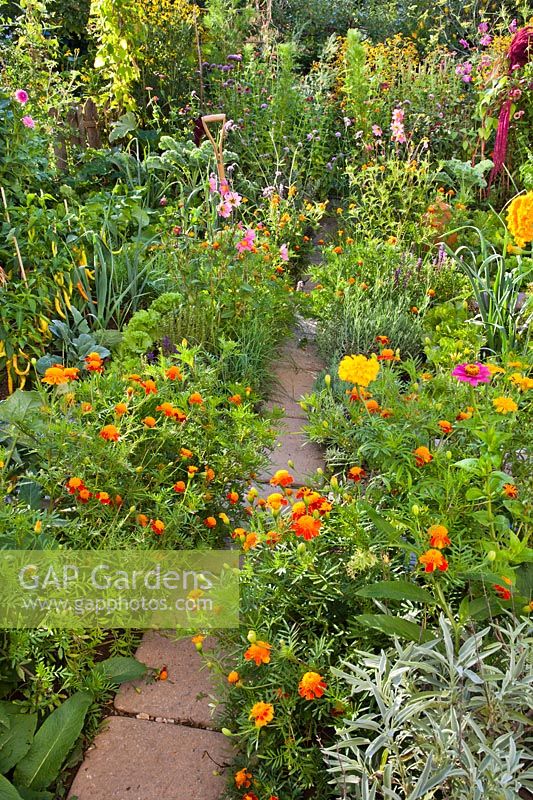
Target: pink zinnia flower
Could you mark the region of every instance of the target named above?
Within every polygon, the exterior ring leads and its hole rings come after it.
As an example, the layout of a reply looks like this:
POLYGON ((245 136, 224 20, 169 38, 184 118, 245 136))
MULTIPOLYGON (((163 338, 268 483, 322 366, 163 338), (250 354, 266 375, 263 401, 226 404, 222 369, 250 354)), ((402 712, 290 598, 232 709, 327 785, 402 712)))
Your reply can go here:
POLYGON ((282 244, 280 248, 279 253, 281 258, 284 262, 288 262, 289 260, 289 255, 288 248, 287 244, 282 244))
POLYGON ((30 128, 35 128, 35 122, 33 118, 29 115, 26 115, 22 117, 22 122, 25 127, 30 128))
POLYGON ((28 94, 25 90, 19 89, 14 92, 14 97, 16 101, 23 105, 27 102, 29 98, 28 94))
POLYGON ((480 383, 489 383, 491 379, 491 373, 488 367, 478 362, 474 363, 465 363, 457 365, 451 374, 460 382, 466 382, 475 387, 480 383))

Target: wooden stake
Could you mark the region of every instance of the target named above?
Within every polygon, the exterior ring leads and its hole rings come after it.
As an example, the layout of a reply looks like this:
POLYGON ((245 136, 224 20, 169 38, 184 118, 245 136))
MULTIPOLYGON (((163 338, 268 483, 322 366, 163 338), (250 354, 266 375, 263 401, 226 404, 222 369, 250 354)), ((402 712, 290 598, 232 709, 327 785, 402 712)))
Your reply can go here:
MULTIPOLYGON (((26 288, 29 288, 24 266, 20 250, 16 236, 13 235, 13 239, 18 262, 19 264, 21 276, 26 288)), ((3 185, 2 187, 1 185, 0 190, 8 224, 11 224, 11 221, 8 209, 7 201, 3 185)))

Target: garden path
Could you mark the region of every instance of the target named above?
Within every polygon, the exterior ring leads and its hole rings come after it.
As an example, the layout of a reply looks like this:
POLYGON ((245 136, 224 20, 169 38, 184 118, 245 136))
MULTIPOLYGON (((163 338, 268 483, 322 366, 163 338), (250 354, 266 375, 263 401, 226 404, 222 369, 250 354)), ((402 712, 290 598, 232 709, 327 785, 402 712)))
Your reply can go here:
MULTIPOLYGON (((202 667, 200 656, 189 638, 176 641, 162 633, 150 631, 145 633, 136 654, 139 660, 158 672, 164 665, 168 673, 167 680, 137 681, 123 685, 115 697, 112 714, 88 751, 71 787, 69 798, 81 800, 219 800, 226 781, 224 771, 232 762, 231 741, 217 730, 217 720, 212 717, 209 698, 213 688, 208 672, 202 667)), ((303 427, 305 415, 299 404, 300 397, 311 392, 317 375, 324 367, 316 349, 312 324, 300 317, 291 336, 278 354, 274 369, 274 389, 265 410, 281 407, 283 411, 278 439, 272 455, 268 471, 259 476, 257 489, 262 497, 276 490, 267 482, 277 469, 290 469, 298 486, 324 465, 322 450, 307 440, 303 427)), ((203 650, 209 650, 210 640, 206 639, 203 650)), ((299 287, 306 291, 305 282, 299 287)))

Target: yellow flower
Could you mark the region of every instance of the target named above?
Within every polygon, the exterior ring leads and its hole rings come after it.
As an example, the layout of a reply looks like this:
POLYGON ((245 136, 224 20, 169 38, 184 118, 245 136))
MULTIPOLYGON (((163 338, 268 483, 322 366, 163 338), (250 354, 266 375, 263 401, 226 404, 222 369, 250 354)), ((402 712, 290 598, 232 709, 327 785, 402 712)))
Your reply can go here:
POLYGON ((523 195, 516 196, 511 202, 508 208, 507 217, 507 226, 509 231, 513 236, 517 245, 522 248, 529 242, 533 242, 533 191, 530 191, 523 195))
POLYGON ((272 704, 263 702, 258 702, 253 705, 248 719, 255 721, 255 727, 262 727, 268 724, 274 718, 274 709, 272 704))
POLYGON ((507 378, 523 392, 528 390, 533 389, 533 379, 523 375, 520 373, 513 373, 507 378))
POLYGON ((355 355, 351 356, 346 356, 341 360, 338 370, 338 375, 341 380, 363 387, 367 386, 376 379, 380 369, 380 365, 376 358, 368 358, 363 355, 355 355))
POLYGON ((491 374, 491 375, 498 374, 506 372, 505 371, 502 367, 494 364, 488 363, 487 362, 486 366, 489 370, 491 374))
POLYGON ((501 396, 503 397, 498 397, 493 400, 493 404, 497 412, 502 414, 506 414, 510 412, 514 412, 518 410, 518 407, 515 401, 511 398, 501 396))

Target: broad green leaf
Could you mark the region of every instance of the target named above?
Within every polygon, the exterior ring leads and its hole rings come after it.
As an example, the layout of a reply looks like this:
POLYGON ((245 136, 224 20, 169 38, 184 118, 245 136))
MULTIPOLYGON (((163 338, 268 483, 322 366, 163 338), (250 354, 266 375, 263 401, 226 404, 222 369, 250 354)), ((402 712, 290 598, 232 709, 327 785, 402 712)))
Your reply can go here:
POLYGON ((54 800, 54 796, 50 792, 46 791, 36 791, 25 788, 17 787, 20 794, 23 800, 54 800))
POLYGON ((400 532, 390 524, 390 522, 382 517, 366 502, 361 502, 360 505, 366 513, 375 526, 379 529, 394 541, 399 538, 400 532))
POLYGON ((86 714, 93 700, 92 695, 87 692, 79 691, 66 700, 62 705, 49 715, 40 727, 27 754, 18 764, 14 774, 15 783, 33 789, 43 789, 49 786, 57 777, 63 763, 74 745, 82 730, 86 714))
POLYGON ((147 673, 147 667, 136 659, 132 657, 115 656, 95 665, 95 671, 103 674, 111 683, 116 685, 141 678, 147 673))
POLYGON ((112 143, 119 139, 123 138, 128 133, 132 132, 137 128, 138 124, 137 118, 133 112, 129 111, 120 117, 117 122, 113 123, 111 132, 109 136, 109 142, 112 143))
POLYGON ((42 400, 39 394, 35 391, 26 391, 18 389, 9 397, 0 403, 0 420, 6 422, 16 425, 22 424, 28 417, 41 408, 42 404, 42 400))
POLYGON ((404 600, 409 600, 433 605, 437 602, 431 593, 427 590, 413 583, 401 579, 396 581, 381 581, 360 589, 355 593, 362 597, 381 599, 404 600))
POLYGON ((21 796, 17 790, 4 776, 0 775, 0 800, 22 800, 21 796))
POLYGON ((425 631, 418 625, 408 620, 393 616, 382 614, 383 615, 362 614, 355 617, 358 622, 368 627, 376 629, 388 635, 417 642, 424 642, 429 641, 435 638, 431 632, 425 631))
POLYGON ((27 753, 33 740, 38 718, 35 714, 27 714, 19 713, 19 709, 11 704, 6 702, 1 704, 9 719, 10 724, 8 729, 2 729, 0 733, 0 773, 6 773, 16 765, 27 753))

